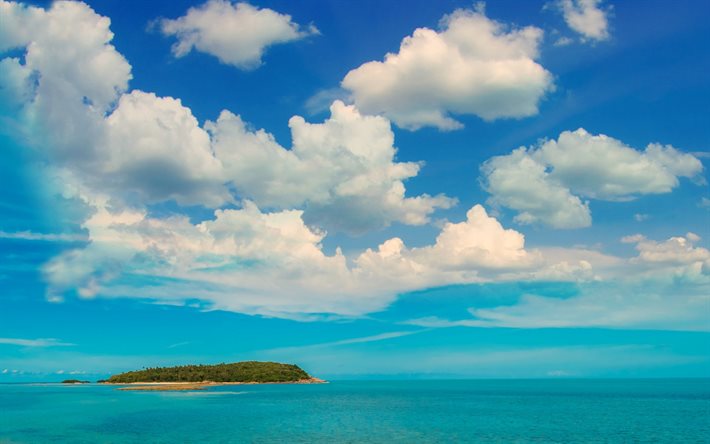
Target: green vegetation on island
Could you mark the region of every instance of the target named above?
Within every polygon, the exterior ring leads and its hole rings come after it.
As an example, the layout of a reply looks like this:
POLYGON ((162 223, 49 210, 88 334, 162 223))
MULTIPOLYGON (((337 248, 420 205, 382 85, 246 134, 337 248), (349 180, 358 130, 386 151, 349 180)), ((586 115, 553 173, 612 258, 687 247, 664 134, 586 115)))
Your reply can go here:
POLYGON ((270 362, 247 361, 227 364, 205 365, 189 365, 170 367, 157 367, 123 373, 112 376, 104 382, 116 384, 147 382, 201 382, 205 381, 227 383, 233 382, 250 383, 278 383, 316 380, 296 365, 270 362))
POLYGON ((76 379, 68 379, 61 382, 64 384, 86 384, 90 382, 88 381, 84 381, 76 379))

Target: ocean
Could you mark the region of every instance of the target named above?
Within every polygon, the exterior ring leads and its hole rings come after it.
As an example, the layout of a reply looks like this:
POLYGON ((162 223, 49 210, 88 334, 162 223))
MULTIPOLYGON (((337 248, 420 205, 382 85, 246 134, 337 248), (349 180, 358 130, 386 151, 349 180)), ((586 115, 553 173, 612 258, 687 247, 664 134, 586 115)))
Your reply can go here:
POLYGON ((255 385, 214 387, 206 391, 188 392, 121 392, 110 386, 43 384, 0 384, 0 443, 435 443, 710 443, 710 379, 632 379, 604 380, 560 379, 547 380, 338 381, 320 385, 255 385))

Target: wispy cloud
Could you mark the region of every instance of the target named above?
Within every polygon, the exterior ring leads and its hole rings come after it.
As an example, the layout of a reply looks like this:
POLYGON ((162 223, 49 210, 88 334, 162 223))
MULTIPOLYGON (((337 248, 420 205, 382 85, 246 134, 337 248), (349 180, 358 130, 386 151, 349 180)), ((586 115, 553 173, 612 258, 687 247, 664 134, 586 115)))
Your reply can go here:
POLYGON ((0 230, 0 239, 28 240, 35 241, 66 242, 79 242, 88 240, 87 236, 83 234, 73 233, 38 233, 30 231, 25 231, 9 232, 0 230))
POLYGON ((167 346, 168 349, 171 349, 188 345, 194 343, 191 341, 184 341, 182 342, 174 343, 167 346))
POLYGON ((25 339, 23 338, 0 338, 0 344, 13 345, 25 347, 54 347, 73 346, 76 344, 64 342, 57 339, 51 338, 25 339))
POLYGON ((388 332, 370 336, 360 337, 328 342, 299 346, 278 348, 267 350, 269 352, 280 352, 319 348, 334 347, 345 345, 373 342, 387 340, 411 335, 424 332, 431 329, 420 329, 422 330, 388 332))

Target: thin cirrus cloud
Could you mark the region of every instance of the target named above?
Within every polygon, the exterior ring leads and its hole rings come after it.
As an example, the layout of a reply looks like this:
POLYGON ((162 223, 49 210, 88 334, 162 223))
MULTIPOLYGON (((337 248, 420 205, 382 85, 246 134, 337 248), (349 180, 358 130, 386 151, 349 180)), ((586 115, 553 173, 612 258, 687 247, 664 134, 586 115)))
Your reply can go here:
POLYGON ((581 35, 583 41, 602 41, 610 38, 608 17, 609 13, 609 8, 601 8, 603 0, 558 0, 553 4, 562 14, 565 22, 572 30, 581 35))
POLYGON ((24 230, 25 231, 9 232, 0 229, 0 239, 22 240, 29 241, 65 242, 82 242, 87 240, 86 235, 76 233, 41 233, 24 230))
POLYGON ((0 338, 0 345, 12 345, 24 347, 57 347, 74 346, 75 344, 65 342, 52 338, 27 339, 23 338, 0 338))
POLYGON ((697 245, 701 238, 692 232, 684 236, 675 236, 663 241, 650 240, 640 234, 621 238, 623 243, 635 244, 638 255, 622 261, 617 261, 606 270, 607 276, 597 282, 590 281, 579 284, 579 294, 564 299, 537 294, 533 291, 523 295, 516 304, 486 308, 473 307, 469 309, 472 318, 451 320, 434 317, 427 317, 409 320, 406 324, 432 328, 441 327, 500 327, 523 328, 561 328, 576 327, 685 330, 692 331, 710 331, 707 315, 707 308, 710 303, 710 250, 697 245))
POLYGON ((540 223, 556 228, 580 228, 590 226, 592 221, 588 199, 615 201, 633 200, 643 195, 668 193, 678 186, 681 177, 699 181, 703 166, 699 159, 691 154, 681 152, 670 145, 650 144, 642 151, 630 147, 618 140, 605 135, 593 135, 581 128, 575 131, 563 131, 556 140, 547 140, 528 148, 522 147, 507 155, 492 157, 481 166, 483 186, 491 195, 488 203, 517 211, 515 219, 520 224, 540 223))
POLYGON ((161 19, 156 22, 163 35, 177 37, 177 41, 171 49, 175 57, 182 57, 194 50, 215 56, 223 63, 245 70, 255 69, 262 64, 262 57, 267 48, 273 45, 296 41, 318 33, 317 28, 312 25, 304 27, 292 21, 291 16, 277 12, 268 8, 259 8, 244 2, 234 3, 229 0, 211 0, 199 6, 190 8, 184 16, 174 19, 161 19))
POLYGON ((485 16, 481 7, 475 10, 460 9, 441 19, 441 31, 424 28, 417 28, 412 35, 403 39, 398 52, 386 54, 384 61, 370 61, 349 72, 342 81, 341 86, 350 92, 355 105, 364 113, 384 115, 402 128, 414 130, 428 125, 445 131, 463 127, 453 116, 458 115, 475 115, 487 121, 503 118, 521 118, 537 114, 539 102, 547 92, 553 89, 553 76, 537 62, 539 45, 543 37, 543 31, 533 25, 514 30, 485 16))

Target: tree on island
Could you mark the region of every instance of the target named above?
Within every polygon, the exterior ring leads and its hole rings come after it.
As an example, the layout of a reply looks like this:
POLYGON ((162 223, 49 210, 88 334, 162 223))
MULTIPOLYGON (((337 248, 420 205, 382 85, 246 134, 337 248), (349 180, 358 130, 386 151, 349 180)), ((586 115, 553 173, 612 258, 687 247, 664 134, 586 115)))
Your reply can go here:
POLYGON ((213 365, 189 365, 170 367, 153 367, 135 371, 131 371, 112 376, 104 382, 113 383, 158 382, 200 382, 204 381, 219 382, 253 382, 257 383, 280 382, 294 382, 312 379, 310 375, 296 365, 270 362, 247 361, 228 364, 224 363, 213 365))

